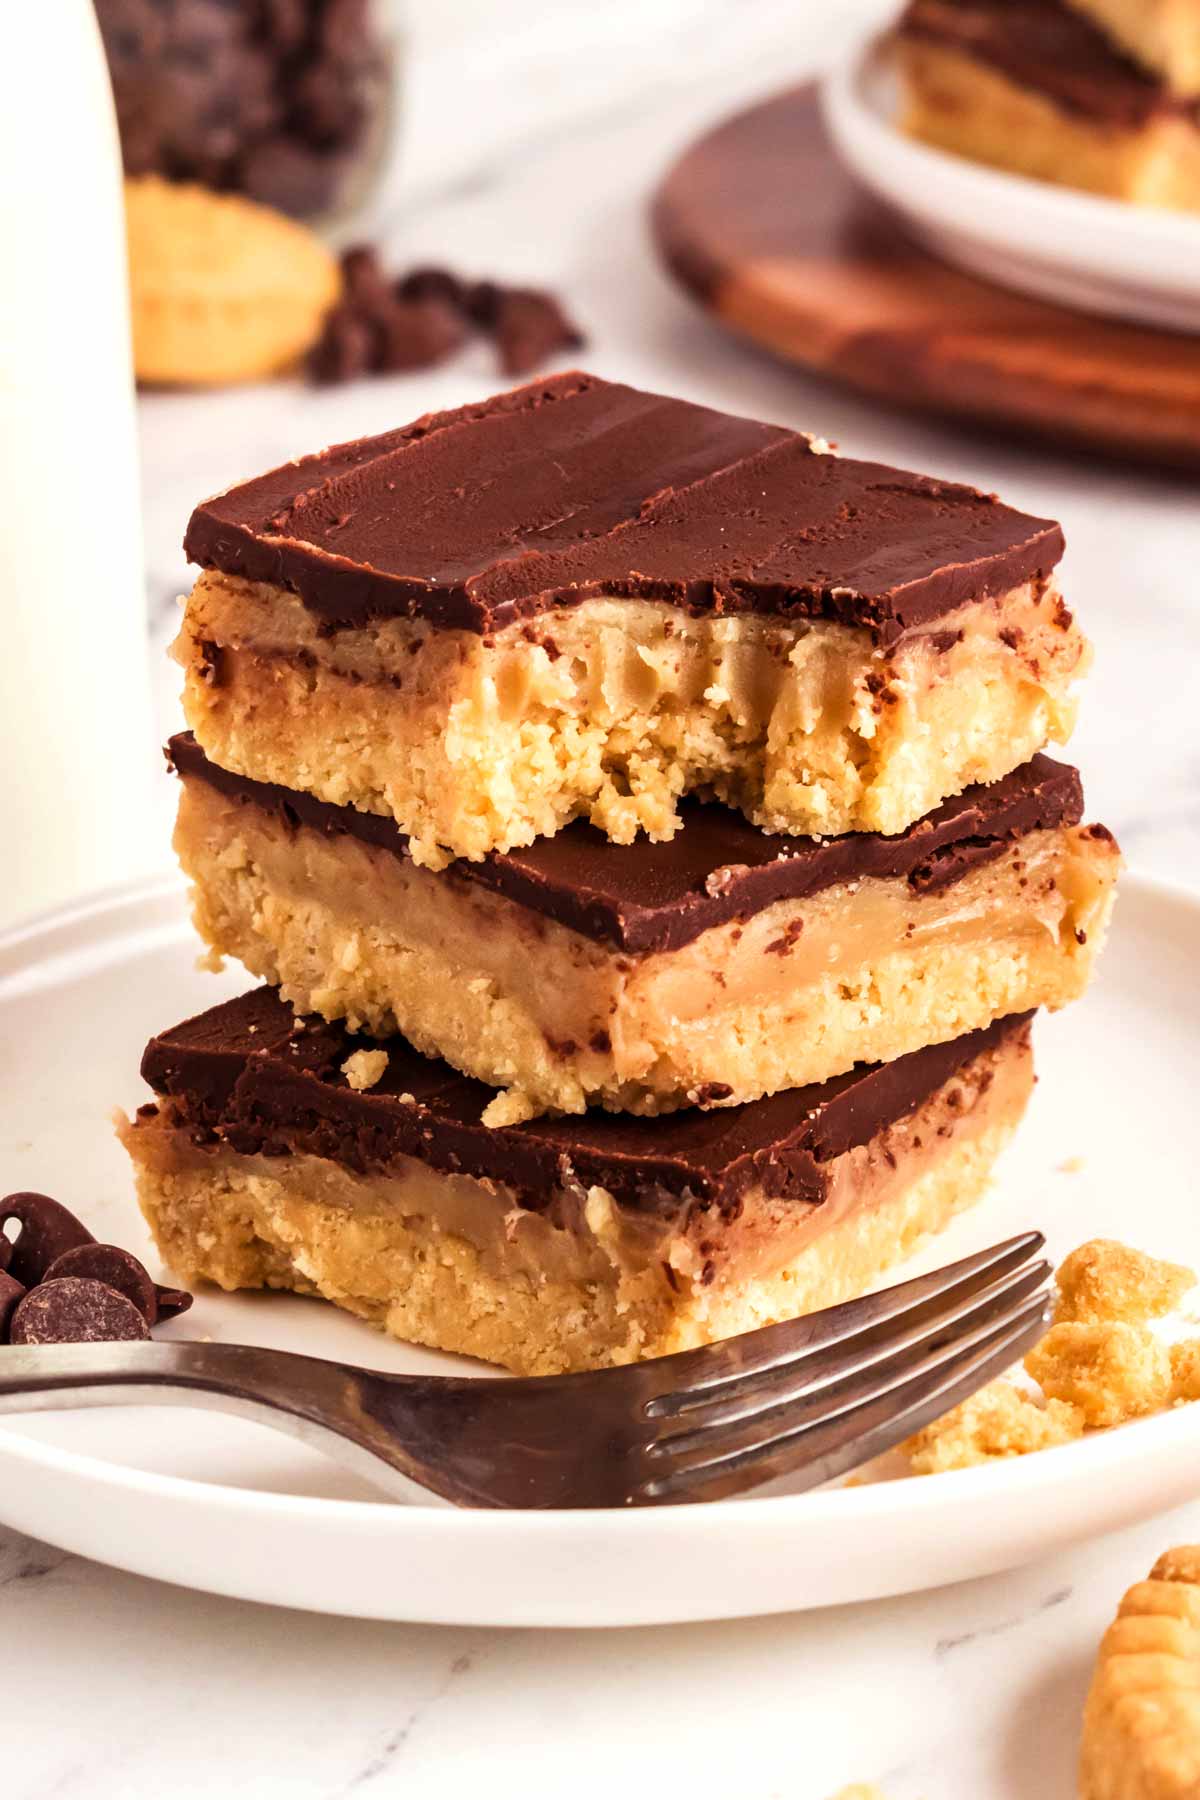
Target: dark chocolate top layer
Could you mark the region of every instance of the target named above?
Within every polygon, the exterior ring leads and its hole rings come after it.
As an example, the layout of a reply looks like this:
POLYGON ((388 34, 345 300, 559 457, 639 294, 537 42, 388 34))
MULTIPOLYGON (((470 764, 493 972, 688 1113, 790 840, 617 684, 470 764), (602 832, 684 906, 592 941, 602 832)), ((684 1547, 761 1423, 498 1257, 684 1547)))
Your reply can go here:
POLYGON ((918 1106, 973 1058, 1026 1027, 1031 1014, 1014 1016, 951 1042, 749 1104, 711 1111, 687 1110, 652 1119, 599 1112, 490 1129, 479 1122, 492 1090, 417 1052, 399 1035, 381 1044, 315 1018, 300 1020, 272 988, 263 986, 152 1038, 142 1059, 141 1074, 160 1097, 167 1097, 202 1139, 211 1134, 244 1154, 316 1154, 359 1172, 387 1169, 397 1157, 413 1157, 437 1169, 504 1183, 529 1209, 542 1210, 565 1183, 604 1187, 625 1204, 648 1210, 689 1199, 730 1209, 749 1186, 759 1184, 772 1196, 820 1201, 825 1192, 822 1166, 918 1106), (349 1087, 340 1067, 357 1049, 387 1049, 389 1066, 378 1085, 360 1092, 349 1087))
POLYGON ((1098 28, 1062 0, 911 0, 898 28, 903 35, 936 42, 988 63, 1019 84, 1045 94, 1063 109, 1109 125, 1139 127, 1158 113, 1196 111, 1196 102, 1178 98, 1162 83, 1121 52, 1098 28))
MULTIPOLYGON (((999 857, 1010 842, 1034 830, 1076 824, 1083 814, 1079 772, 1040 754, 993 785, 971 787, 895 837, 859 832, 822 840, 765 835, 730 808, 689 799, 679 803, 683 827, 670 842, 618 845, 581 820, 527 848, 452 865, 438 878, 481 886, 590 938, 637 955, 676 949, 717 925, 757 913, 778 900, 803 900, 835 885, 868 877, 903 879, 917 896, 945 889, 981 863, 999 857)), ((325 803, 307 794, 233 774, 210 762, 189 732, 171 739, 167 755, 185 779, 200 779, 237 800, 269 812, 293 830, 302 826, 332 837, 345 834, 403 857, 409 841, 390 818, 325 803)))
POLYGON ((1003 592, 1054 567, 1063 551, 1058 525, 1020 513, 971 488, 814 451, 804 434, 569 372, 292 463, 207 501, 194 511, 185 540, 187 555, 199 565, 288 587, 332 630, 390 616, 421 617, 440 627, 484 633, 537 613, 601 594, 655 599, 700 612, 750 612, 836 619, 891 641, 971 600, 1003 592))

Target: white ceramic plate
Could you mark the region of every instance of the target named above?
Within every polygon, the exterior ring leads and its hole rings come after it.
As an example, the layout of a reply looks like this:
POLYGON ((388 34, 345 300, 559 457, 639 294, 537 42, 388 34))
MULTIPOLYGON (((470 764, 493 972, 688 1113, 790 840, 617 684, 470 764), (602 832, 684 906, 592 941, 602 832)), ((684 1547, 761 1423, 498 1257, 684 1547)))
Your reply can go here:
MULTIPOLYGON (((289 1439, 248 1423, 169 1407, 33 1415, 0 1426, 0 1520, 70 1550, 151 1576, 234 1596, 362 1617, 475 1624, 628 1625, 775 1612, 882 1596, 995 1571, 1174 1506, 1197 1491, 1200 1407, 1185 1409, 1033 1458, 930 1479, 884 1479, 862 1486, 686 1508, 547 1514, 455 1511, 422 1498, 396 1505, 289 1439)), ((1200 1264, 1194 1152, 1195 1084, 1200 1028, 1185 975, 1200 960, 1200 900, 1127 880, 1099 982, 1084 1003, 1038 1026, 1040 1081, 1028 1119, 989 1198, 905 1271, 933 1266, 1028 1226, 1043 1227, 1057 1255, 1095 1233, 1121 1236, 1169 1256, 1200 1264)), ((97 1234, 151 1254, 108 1114, 143 1099, 136 1066, 149 1033, 234 992, 244 979, 199 974, 180 888, 166 882, 101 897, 0 939, 0 1183, 49 1191, 83 1214, 97 1234)), ((207 1291, 168 1334, 272 1345, 404 1371, 469 1366, 392 1344, 319 1302, 290 1296, 226 1296, 207 1291)))
POLYGON ((909 229, 941 257, 1006 287, 1087 311, 1190 332, 1200 331, 1200 217, 1131 205, 996 170, 913 140, 897 128, 897 88, 885 47, 876 41, 833 70, 822 89, 826 121, 842 159, 863 184, 902 216, 909 229))

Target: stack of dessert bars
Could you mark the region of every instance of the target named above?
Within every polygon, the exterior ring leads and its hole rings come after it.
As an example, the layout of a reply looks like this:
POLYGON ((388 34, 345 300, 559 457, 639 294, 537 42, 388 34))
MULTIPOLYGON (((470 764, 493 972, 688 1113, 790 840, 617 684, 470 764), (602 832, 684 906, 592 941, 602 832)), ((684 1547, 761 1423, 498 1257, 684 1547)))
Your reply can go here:
POLYGON ((896 33, 906 126, 914 135, 962 155, 1012 171, 1144 205, 1200 211, 1200 0, 908 0, 896 33))
POLYGON ((1032 1090, 1030 1019, 1085 988, 1110 911, 1119 852, 1104 827, 1083 825, 1078 773, 1040 753, 1068 733, 1088 649, 1055 584, 1060 529, 969 488, 841 457, 806 435, 570 373, 275 469, 198 507, 186 540, 199 574, 178 642, 190 728, 169 750, 182 789, 176 839, 202 938, 266 984, 152 1039, 142 1066, 155 1097, 123 1131, 159 1249, 182 1277, 317 1293, 403 1338, 539 1374, 625 1362, 725 1336, 853 1296, 978 1197, 1032 1090))

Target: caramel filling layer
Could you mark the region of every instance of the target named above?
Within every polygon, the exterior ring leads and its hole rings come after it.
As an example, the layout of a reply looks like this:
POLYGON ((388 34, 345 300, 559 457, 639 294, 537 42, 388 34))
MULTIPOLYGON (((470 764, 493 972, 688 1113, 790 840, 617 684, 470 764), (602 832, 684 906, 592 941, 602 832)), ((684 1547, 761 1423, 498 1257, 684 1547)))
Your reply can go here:
POLYGON ((506 899, 353 838, 285 827, 277 817, 190 777, 184 781, 174 847, 194 884, 194 920, 206 942, 276 984, 294 1006, 384 1036, 397 1029, 418 1047, 495 1086, 518 1089, 538 1106, 578 1112, 590 1101, 651 1113, 687 1103, 743 1100, 840 1073, 858 1061, 883 1061, 1038 1005, 1056 1007, 1082 993, 1102 941, 1120 858, 1112 839, 1082 826, 1034 831, 941 891, 916 895, 901 878, 840 884, 806 900, 783 900, 746 919, 716 926, 677 950, 634 956, 590 939, 506 899))
POLYGON ((704 1341, 849 1297, 979 1194, 997 1152, 1022 1115, 1033 1081, 1027 1032, 976 1058, 911 1114, 827 1164, 827 1194, 821 1203, 777 1199, 751 1189, 735 1218, 681 1204, 669 1213, 642 1213, 620 1205, 602 1187, 584 1191, 565 1176, 543 1212, 529 1212, 502 1184, 443 1174, 401 1156, 382 1174, 361 1177, 312 1156, 240 1156, 226 1146, 196 1144, 187 1121, 166 1107, 122 1126, 121 1135, 137 1169, 141 1203, 165 1257, 179 1273, 234 1288, 267 1284, 316 1291, 402 1336, 479 1355, 531 1372, 620 1361, 704 1341))

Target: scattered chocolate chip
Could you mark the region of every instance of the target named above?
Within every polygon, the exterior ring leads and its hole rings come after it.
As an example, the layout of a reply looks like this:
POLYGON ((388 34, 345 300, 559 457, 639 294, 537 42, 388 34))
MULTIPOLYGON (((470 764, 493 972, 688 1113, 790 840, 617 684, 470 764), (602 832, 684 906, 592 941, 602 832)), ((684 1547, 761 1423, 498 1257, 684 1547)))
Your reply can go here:
POLYGON ((7 1273, 0 1271, 0 1344, 7 1341, 9 1327, 13 1312, 26 1293, 26 1288, 7 1273))
POLYGON ((376 332, 373 323, 344 302, 334 308, 326 317, 320 339, 308 354, 306 366, 310 380, 320 385, 332 385, 358 378, 369 371, 374 361, 376 332))
POLYGON ((341 264, 344 294, 347 301, 374 306, 385 310, 394 298, 392 285, 383 268, 376 248, 368 244, 359 244, 347 249, 341 256, 341 264))
POLYGON ((17 1192, 0 1199, 0 1231, 9 1236, 6 1228, 13 1220, 19 1224, 19 1232, 12 1242, 7 1271, 25 1287, 32 1288, 40 1281, 51 1264, 68 1250, 94 1242, 93 1236, 69 1210, 48 1196, 32 1192, 17 1192))
POLYGON ((482 331, 489 332, 496 326, 502 291, 498 284, 487 279, 470 285, 464 292, 464 306, 469 317, 482 331))
POLYGON ((145 1318, 130 1299, 101 1281, 66 1277, 46 1282, 26 1294, 14 1308, 8 1339, 14 1345, 39 1345, 59 1343, 129 1341, 146 1340, 150 1334, 145 1318))
POLYGON ((467 333, 462 315, 440 300, 429 299, 409 302, 394 301, 390 310, 380 321, 379 371, 389 373, 429 366, 442 360, 462 345, 467 333))
POLYGON ((448 269, 432 266, 420 266, 395 281, 394 288, 397 298, 404 301, 437 299, 463 313, 467 312, 466 291, 460 279, 448 269))
POLYGON ((494 336, 505 372, 520 375, 562 350, 581 347, 583 337, 552 295, 533 289, 507 288, 491 281, 465 283, 450 270, 425 264, 394 280, 386 275, 375 247, 359 243, 342 256, 343 293, 340 302, 328 314, 321 339, 310 354, 307 367, 311 380, 324 384, 353 379, 369 372, 391 373, 431 366, 458 349, 472 327, 494 336))
POLYGON ((532 290, 503 290, 499 299, 493 329, 505 373, 513 375, 524 374, 564 350, 581 347, 584 339, 552 295, 532 290))
POLYGON ((181 1315, 190 1309, 193 1303, 193 1295, 187 1291, 156 1284, 157 1322, 162 1322, 181 1315))
POLYGON ((183 1290, 156 1285, 138 1258, 118 1246, 100 1243, 70 1211, 47 1195, 20 1191, 0 1198, 0 1343, 11 1342, 47 1342, 147 1336, 153 1323, 183 1314, 192 1305, 192 1296, 183 1290), (93 1330, 62 1323, 58 1316, 66 1306, 72 1319, 81 1312, 80 1292, 94 1300, 96 1290, 121 1303, 113 1316, 114 1330, 100 1328, 113 1309, 92 1309, 98 1322, 93 1330), (29 1301, 53 1291, 56 1312, 49 1322, 42 1307, 27 1309, 29 1301), (144 1329, 135 1331, 121 1312, 121 1306, 134 1310, 144 1329), (4 1228, 11 1221, 19 1226, 18 1236, 11 1240, 4 1228), (23 1338, 16 1335, 18 1318, 25 1319, 23 1338), (58 1336, 28 1334, 56 1331, 58 1336))
POLYGON ((112 1244, 94 1243, 79 1246, 66 1252, 51 1265, 43 1279, 48 1284, 60 1278, 71 1277, 101 1282, 126 1296, 139 1310, 150 1327, 156 1322, 158 1315, 157 1287, 140 1261, 128 1251, 112 1244))

